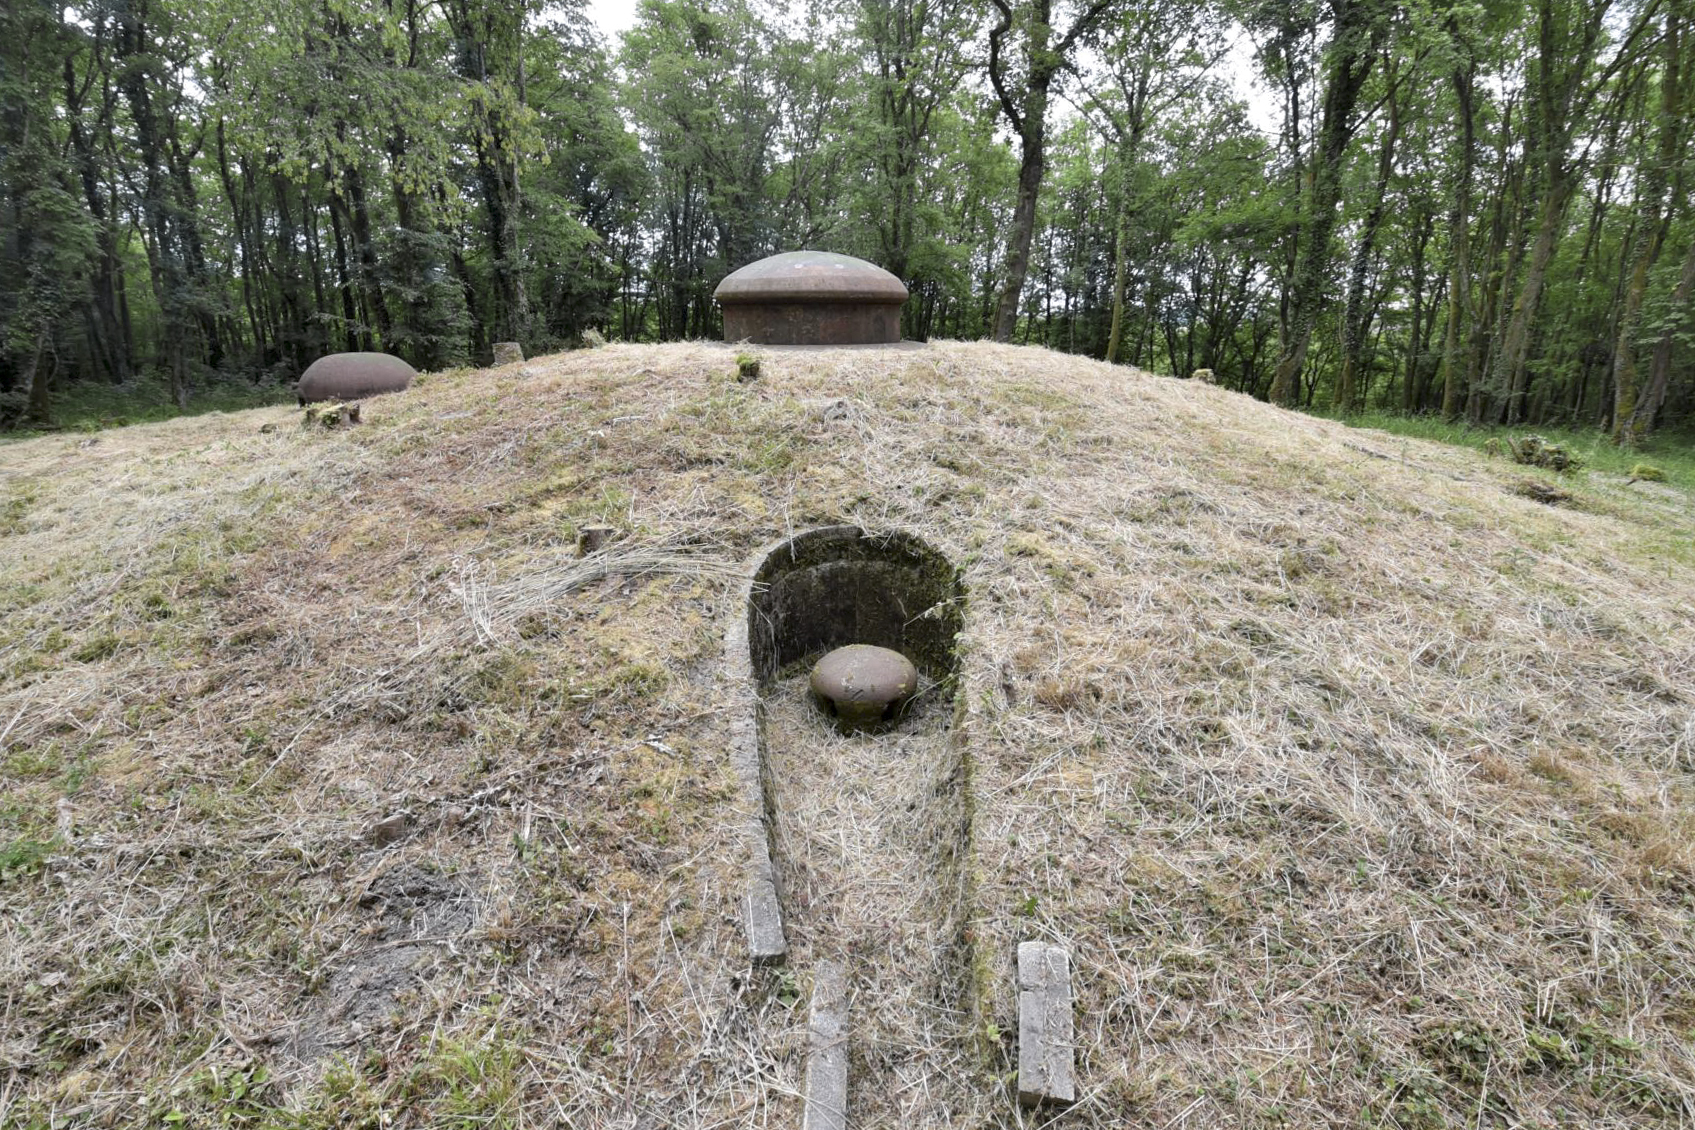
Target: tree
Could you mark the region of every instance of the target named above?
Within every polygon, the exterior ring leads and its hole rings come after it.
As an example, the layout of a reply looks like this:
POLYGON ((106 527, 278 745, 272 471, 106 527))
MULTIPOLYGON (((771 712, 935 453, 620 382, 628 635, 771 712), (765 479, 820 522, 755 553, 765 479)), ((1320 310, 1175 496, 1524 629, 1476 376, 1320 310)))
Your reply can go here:
MULTIPOLYGON (((1536 168, 1537 221, 1534 240, 1494 358, 1486 392, 1492 398, 1499 422, 1518 423, 1523 419, 1532 328, 1539 315, 1544 288, 1573 194, 1579 186, 1583 158, 1573 152, 1573 140, 1590 107, 1615 75, 1629 60, 1648 23, 1640 15, 1607 66, 1597 69, 1598 55, 1606 41, 1604 31, 1613 0, 1538 0, 1534 32, 1536 47, 1531 63, 1528 89, 1529 160, 1536 168)), ((1507 286, 1515 282, 1511 270, 1503 278, 1507 286)))
POLYGON ((58 361, 57 339, 67 320, 85 299, 85 272, 94 252, 92 227, 78 207, 58 125, 50 111, 62 68, 68 61, 73 46, 59 23, 57 8, 27 1, 0 11, 0 187, 0 332, 0 425, 9 426, 19 418, 45 424, 51 419, 50 387, 58 361))
MULTIPOLYGON (((867 116, 875 126, 862 132, 860 158, 870 170, 858 209, 875 231, 875 259, 914 290, 938 283, 935 267, 946 269, 946 259, 931 240, 941 219, 932 199, 936 187, 928 175, 936 166, 932 128, 937 114, 948 104, 966 73, 965 45, 970 11, 958 0, 861 0, 856 15, 856 34, 867 50, 867 116)), ((923 337, 921 306, 914 306, 903 316, 909 336, 923 337)))
POLYGON ((1665 201, 1677 166, 1684 158, 1690 135, 1687 106, 1687 22, 1692 7, 1688 0, 1669 0, 1663 19, 1655 148, 1640 174, 1635 235, 1631 245, 1614 350, 1614 385, 1613 440, 1623 446, 1635 445, 1651 430, 1665 390, 1657 386, 1648 397, 1641 397, 1637 379, 1637 340, 1650 273, 1660 253, 1670 220, 1665 201))
POLYGON ((1307 176, 1299 230, 1300 242, 1299 258, 1289 287, 1287 331, 1269 395, 1275 403, 1295 405, 1301 390, 1301 376, 1331 268, 1330 237, 1336 221, 1346 149, 1358 126, 1353 114, 1363 86, 1379 56, 1388 28, 1389 12, 1381 0, 1332 0, 1333 29, 1326 55, 1321 119, 1317 144, 1307 176))
POLYGON ((1000 17, 989 33, 988 74, 1001 110, 1018 139, 1020 155, 1016 202, 1005 252, 1005 282, 996 307, 992 333, 996 341, 1009 341, 1016 327, 1018 310, 1028 269, 1038 199, 1046 167, 1047 117, 1055 84, 1082 39, 1099 25, 1116 0, 1093 0, 1077 11, 1064 31, 1056 35, 1052 24, 1053 0, 1029 0, 1014 7, 1010 0, 991 0, 1000 17), (1005 41, 1014 34, 1021 46, 1014 63, 1005 41))

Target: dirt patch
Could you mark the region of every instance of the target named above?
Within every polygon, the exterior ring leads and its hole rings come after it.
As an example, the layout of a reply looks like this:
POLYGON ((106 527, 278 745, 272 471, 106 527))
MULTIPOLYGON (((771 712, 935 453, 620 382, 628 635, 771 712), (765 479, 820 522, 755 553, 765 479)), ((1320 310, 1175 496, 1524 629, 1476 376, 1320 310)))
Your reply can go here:
POLYGON ((358 900, 361 919, 358 947, 334 961, 319 1007, 302 1025, 293 1048, 301 1059, 314 1059, 361 1042, 389 1025, 469 936, 479 917, 472 893, 458 881, 408 861, 376 878, 358 900))

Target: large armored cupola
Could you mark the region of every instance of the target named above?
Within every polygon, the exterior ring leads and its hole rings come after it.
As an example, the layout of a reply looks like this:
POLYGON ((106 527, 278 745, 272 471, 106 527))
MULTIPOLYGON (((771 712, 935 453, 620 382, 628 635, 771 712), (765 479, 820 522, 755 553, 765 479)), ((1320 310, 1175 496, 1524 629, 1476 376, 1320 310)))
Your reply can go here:
POLYGON ((817 250, 778 254, 746 265, 727 276, 713 295, 723 308, 725 341, 788 345, 846 345, 894 343, 901 340, 900 313, 909 292, 896 276, 862 259, 817 250))

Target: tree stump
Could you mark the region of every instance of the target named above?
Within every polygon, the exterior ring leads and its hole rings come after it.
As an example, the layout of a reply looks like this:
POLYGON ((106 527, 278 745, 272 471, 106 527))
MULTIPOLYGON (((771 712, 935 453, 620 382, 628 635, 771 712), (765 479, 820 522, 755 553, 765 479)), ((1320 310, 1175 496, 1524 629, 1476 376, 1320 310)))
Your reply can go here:
POLYGON ((578 551, 580 556, 586 556, 603 548, 610 539, 615 530, 611 527, 605 526, 586 526, 579 529, 578 544, 578 551))
POLYGON ((304 410, 302 426, 307 427, 318 424, 326 428, 359 424, 361 420, 361 407, 360 403, 340 404, 312 404, 304 410))

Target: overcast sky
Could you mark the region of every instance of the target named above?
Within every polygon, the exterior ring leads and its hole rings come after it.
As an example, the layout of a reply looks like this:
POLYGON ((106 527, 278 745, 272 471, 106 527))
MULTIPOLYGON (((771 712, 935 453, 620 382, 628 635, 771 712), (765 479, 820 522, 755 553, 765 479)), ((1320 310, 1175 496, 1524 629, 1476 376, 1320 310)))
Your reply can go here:
POLYGON ((589 0, 588 7, 589 14, 606 36, 609 44, 615 48, 617 35, 630 27, 634 22, 637 6, 637 0, 589 0))

